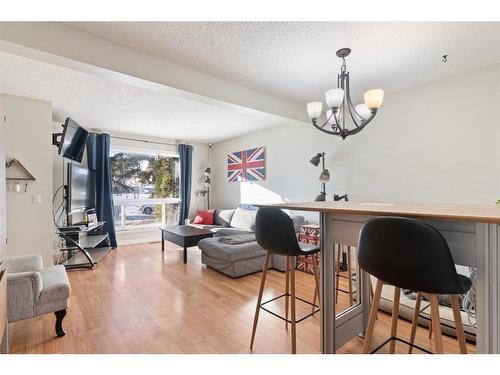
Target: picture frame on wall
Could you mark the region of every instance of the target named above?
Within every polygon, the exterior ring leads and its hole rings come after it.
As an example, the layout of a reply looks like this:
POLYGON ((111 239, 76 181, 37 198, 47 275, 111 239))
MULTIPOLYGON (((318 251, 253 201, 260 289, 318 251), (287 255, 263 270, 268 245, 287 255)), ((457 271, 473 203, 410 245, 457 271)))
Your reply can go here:
POLYGON ((258 147, 229 153, 227 157, 227 177, 229 182, 234 182, 257 181, 265 180, 265 147, 258 147))

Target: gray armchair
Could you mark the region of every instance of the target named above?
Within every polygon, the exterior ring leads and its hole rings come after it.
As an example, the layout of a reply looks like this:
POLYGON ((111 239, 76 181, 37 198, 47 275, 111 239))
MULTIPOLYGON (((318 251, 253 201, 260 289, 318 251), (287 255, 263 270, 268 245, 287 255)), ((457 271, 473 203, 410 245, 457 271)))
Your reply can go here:
POLYGON ((56 323, 55 327, 57 336, 60 337, 66 335, 61 325, 64 318, 68 307, 71 288, 65 268, 61 265, 49 267, 44 269, 41 256, 37 255, 33 256, 6 257, 4 260, 7 276, 8 310, 8 321, 12 322, 20 320, 27 319, 49 313, 54 312, 56 317, 56 323))

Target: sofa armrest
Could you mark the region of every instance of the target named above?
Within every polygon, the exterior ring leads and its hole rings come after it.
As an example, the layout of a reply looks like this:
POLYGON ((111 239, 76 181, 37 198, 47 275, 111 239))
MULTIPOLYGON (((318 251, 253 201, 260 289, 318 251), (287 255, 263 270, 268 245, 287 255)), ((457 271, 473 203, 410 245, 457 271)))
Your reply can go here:
POLYGON ((34 308, 39 298, 43 288, 41 274, 36 271, 32 271, 28 272, 24 272, 7 274, 8 313, 8 320, 11 322, 23 319, 29 318, 34 316, 34 308))
POLYGON ((41 255, 30 255, 28 256, 5 257, 4 260, 7 275, 8 274, 24 272, 37 271, 43 269, 43 264, 41 255))

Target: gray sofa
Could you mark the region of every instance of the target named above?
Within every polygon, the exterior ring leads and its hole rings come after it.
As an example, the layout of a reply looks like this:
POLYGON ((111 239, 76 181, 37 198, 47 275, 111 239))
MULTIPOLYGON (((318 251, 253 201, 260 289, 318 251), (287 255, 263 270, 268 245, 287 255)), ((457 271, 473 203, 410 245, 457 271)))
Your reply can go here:
POLYGON ((56 317, 56 321, 55 328, 57 336, 61 337, 65 335, 62 325, 68 306, 71 289, 69 280, 64 266, 60 265, 43 268, 42 259, 38 254, 31 256, 5 257, 4 262, 6 267, 7 279, 8 301, 8 322, 14 322, 20 320, 26 319, 53 312, 56 317))
MULTIPOLYGON (((201 240, 198 244, 201 254, 202 263, 220 272, 233 278, 244 276, 256 272, 262 271, 266 252, 258 244, 252 236, 254 234, 256 210, 239 207, 235 209, 225 210, 215 210, 214 215, 214 225, 202 225, 190 224, 200 228, 210 230, 215 232, 214 237, 201 240), (232 241, 241 243, 227 243, 232 241)), ((285 271, 285 257, 278 255, 273 255, 270 263, 270 267, 281 271, 285 271)), ((303 216, 292 217, 297 233, 304 220, 303 216)))

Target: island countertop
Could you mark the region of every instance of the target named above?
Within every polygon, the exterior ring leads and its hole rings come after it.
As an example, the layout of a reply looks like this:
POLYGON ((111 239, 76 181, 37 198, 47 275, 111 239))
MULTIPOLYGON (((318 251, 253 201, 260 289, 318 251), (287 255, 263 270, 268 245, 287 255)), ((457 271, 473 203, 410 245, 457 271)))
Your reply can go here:
POLYGON ((402 203, 380 202, 343 202, 326 201, 322 202, 297 202, 269 204, 256 204, 256 206, 274 207, 299 211, 308 211, 332 213, 357 214, 380 216, 384 215, 393 216, 400 216, 419 217, 488 223, 500 224, 500 205, 491 204, 487 205, 468 204, 402 203))

